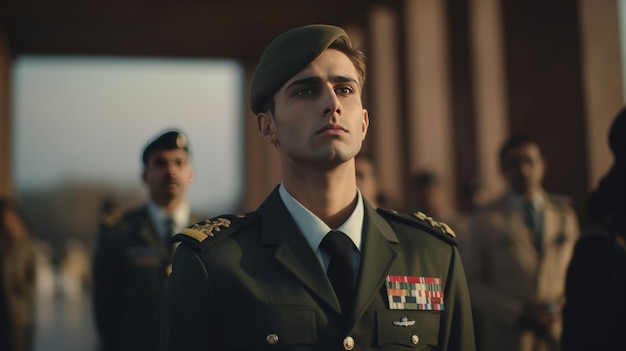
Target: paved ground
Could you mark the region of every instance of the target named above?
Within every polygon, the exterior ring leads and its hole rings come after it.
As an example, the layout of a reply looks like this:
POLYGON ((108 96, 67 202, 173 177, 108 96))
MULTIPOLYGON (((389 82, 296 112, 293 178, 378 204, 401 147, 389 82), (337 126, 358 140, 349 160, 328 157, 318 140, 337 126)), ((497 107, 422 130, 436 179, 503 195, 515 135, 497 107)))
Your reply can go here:
POLYGON ((42 266, 38 271, 38 281, 36 305, 36 321, 34 341, 34 351, 97 351, 97 345, 91 310, 90 294, 84 291, 77 282, 66 276, 54 271, 49 267, 42 266))

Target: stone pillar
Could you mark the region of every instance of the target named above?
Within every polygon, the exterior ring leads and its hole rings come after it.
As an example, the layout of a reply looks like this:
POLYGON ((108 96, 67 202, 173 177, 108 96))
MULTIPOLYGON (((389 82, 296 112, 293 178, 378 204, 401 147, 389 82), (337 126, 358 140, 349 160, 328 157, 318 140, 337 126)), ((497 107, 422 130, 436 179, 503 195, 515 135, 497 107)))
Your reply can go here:
POLYGON ((12 59, 10 51, 9 44, 4 32, 0 28, 0 195, 5 194, 9 194, 13 195, 13 186, 11 176, 12 169, 11 160, 12 141, 11 136, 12 127, 10 111, 11 93, 11 63, 12 59))
POLYGON ((470 0, 469 6, 472 50, 473 54, 475 103, 476 109, 476 126, 477 156, 479 176, 486 199, 491 199, 499 195, 504 190, 504 183, 500 173, 497 154, 508 133, 507 99, 504 54, 502 32, 502 19, 500 7, 500 0, 470 0))
POLYGON ((371 96, 369 107, 370 123, 369 132, 367 138, 375 145, 369 153, 375 158, 379 174, 381 190, 387 198, 385 206, 395 208, 404 201, 403 173, 404 169, 402 162, 404 153, 402 147, 402 131, 401 86, 399 58, 399 36, 397 32, 397 15, 393 10, 386 7, 379 7, 372 10, 369 17, 370 35, 370 47, 368 61, 369 77, 366 85, 371 96))
POLYGON ((529 0, 523 1, 501 1, 506 65, 508 111, 510 132, 516 134, 527 134, 537 140, 548 163, 544 184, 546 191, 570 197, 579 215, 584 218, 589 183, 588 174, 586 128, 584 89, 581 22, 580 17, 580 3, 576 1, 556 1, 529 0))
POLYGON ((623 95, 624 91, 622 77, 623 70, 620 58, 620 47, 624 47, 626 43, 623 38, 620 43, 619 15, 624 16, 625 14, 618 12, 617 1, 581 0, 579 9, 581 25, 581 32, 583 67, 583 85, 585 105, 585 113, 586 135, 588 141, 587 160, 589 164, 589 189, 594 188, 612 165, 613 158, 608 145, 608 131, 615 117, 624 104, 623 95))
POLYGON ((408 155, 408 172, 413 173, 420 170, 429 169, 439 174, 448 189, 449 203, 453 203, 453 196, 456 192, 456 184, 452 140, 451 113, 451 96, 448 48, 446 2, 438 0, 405 0, 404 5, 404 17, 406 60, 407 129, 408 155))
POLYGON ((249 88, 256 63, 252 64, 244 65, 246 83, 244 86, 244 106, 243 110, 244 126, 243 138, 242 143, 245 143, 244 156, 245 188, 243 194, 243 199, 242 210, 245 212, 251 211, 257 208, 272 190, 281 180, 281 171, 278 154, 274 147, 263 139, 258 129, 256 118, 251 111, 249 105, 249 88))

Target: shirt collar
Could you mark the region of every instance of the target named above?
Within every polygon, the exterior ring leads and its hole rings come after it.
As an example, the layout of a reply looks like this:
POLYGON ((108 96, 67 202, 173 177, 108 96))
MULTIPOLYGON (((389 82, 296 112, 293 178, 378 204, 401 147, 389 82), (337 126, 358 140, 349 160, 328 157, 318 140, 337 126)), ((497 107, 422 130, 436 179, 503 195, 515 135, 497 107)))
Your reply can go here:
MULTIPOLYGON (((532 206, 535 211, 540 210, 544 207, 544 201, 545 203, 544 195, 542 191, 535 194, 531 199, 532 206)), ((506 195, 514 205, 521 209, 523 206, 524 200, 521 196, 511 189, 509 189, 506 195)))
POLYGON ((171 218, 174 222, 174 228, 177 232, 183 229, 189 225, 190 213, 190 206, 187 202, 183 202, 171 212, 168 212, 150 200, 147 204, 147 208, 155 226, 164 235, 169 229, 165 228, 165 222, 167 218, 171 218))
MULTIPOLYGON (((313 249, 317 252, 319 245, 326 234, 332 229, 319 218, 294 198, 281 183, 279 187, 279 194, 287 209, 313 249)), ((335 229, 344 233, 351 238, 358 250, 361 251, 361 244, 364 213, 364 207, 361 193, 357 190, 357 194, 358 198, 356 207, 348 219, 342 225, 335 229)))

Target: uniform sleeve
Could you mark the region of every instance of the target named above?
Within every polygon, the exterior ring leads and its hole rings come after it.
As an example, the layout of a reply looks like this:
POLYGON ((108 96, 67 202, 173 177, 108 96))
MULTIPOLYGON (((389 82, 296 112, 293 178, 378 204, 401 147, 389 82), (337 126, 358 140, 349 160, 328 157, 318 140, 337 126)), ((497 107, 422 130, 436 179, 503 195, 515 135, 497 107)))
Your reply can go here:
POLYGON ((597 235, 590 235, 578 241, 571 261, 568 270, 566 281, 566 302, 563 312, 563 331, 562 342, 563 351, 594 350, 605 350, 610 349, 610 337, 609 333, 611 326, 604 323, 611 320, 611 308, 602 304, 594 303, 594 299, 604 290, 604 302, 611 299, 606 297, 612 295, 613 288, 610 283, 611 279, 612 266, 609 240, 597 235))
POLYGON ((158 351, 171 351, 222 350, 222 327, 219 322, 219 311, 206 269, 199 255, 183 243, 176 250, 173 263, 173 270, 168 283, 168 287, 157 311, 155 338, 158 351))
POLYGON ((124 285, 124 274, 123 270, 124 254, 124 248, 122 243, 116 235, 104 229, 99 235, 94 255, 93 270, 93 302, 95 325, 104 350, 116 350, 119 339, 120 324, 123 317, 122 312, 123 305, 122 304, 124 285))
POLYGON ((447 279, 446 290, 444 293, 444 319, 442 322, 442 332, 440 332, 439 349, 450 351, 475 351, 475 342, 472 313, 470 298, 463 266, 458 251, 456 247, 453 247, 453 252, 451 257, 449 273, 447 279))

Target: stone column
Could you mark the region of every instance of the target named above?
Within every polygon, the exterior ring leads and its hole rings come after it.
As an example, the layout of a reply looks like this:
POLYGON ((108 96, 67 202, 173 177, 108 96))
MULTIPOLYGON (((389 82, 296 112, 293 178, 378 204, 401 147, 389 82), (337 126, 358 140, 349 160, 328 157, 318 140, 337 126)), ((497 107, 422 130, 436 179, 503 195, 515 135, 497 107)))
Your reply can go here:
POLYGON ((404 152, 402 148, 402 111, 399 48, 399 36, 396 24, 398 15, 391 9, 383 6, 371 10, 369 17, 370 35, 369 66, 369 76, 367 84, 371 100, 369 106, 370 126, 367 138, 375 145, 369 153, 375 158, 379 174, 381 191, 386 195, 386 206, 395 208, 404 201, 404 193, 403 180, 404 167, 402 163, 404 152))
POLYGON ((469 7, 470 15, 471 41, 473 49, 474 83, 476 114, 476 137, 478 154, 477 158, 478 164, 479 178, 482 184, 485 197, 489 200, 499 195, 504 190, 504 183, 499 171, 499 163, 497 158, 498 150, 508 134, 508 127, 506 83, 502 30, 502 19, 500 7, 500 0, 470 0, 469 7))
POLYGON ((243 112, 241 118, 244 118, 243 139, 241 142, 245 144, 244 155, 245 188, 243 193, 242 210, 246 212, 256 209, 281 179, 279 158, 277 152, 274 147, 263 139, 258 129, 256 119, 249 107, 249 88, 256 63, 244 65, 245 69, 244 102, 243 112))
MULTIPOLYGON (((589 189, 596 187, 599 181, 606 173, 612 164, 613 158, 608 145, 608 131, 617 113, 622 107, 624 103, 622 74, 623 70, 620 54, 620 47, 624 47, 626 43, 624 38, 620 43, 619 17, 626 15, 618 11, 617 1, 607 1, 581 0, 579 10, 580 16, 583 65, 583 86, 585 101, 585 113, 586 135, 588 141, 587 160, 589 164, 589 189)), ((623 23, 625 18, 620 18, 623 23)))
POLYGON ((13 191, 13 186, 11 176, 12 169, 11 160, 12 141, 11 136, 12 127, 10 111, 11 93, 11 63, 12 59, 8 41, 4 32, 0 29, 0 194, 11 194, 13 191))
POLYGON ((451 97, 447 27, 446 1, 436 0, 422 0, 418 1, 406 0, 404 4, 404 16, 406 59, 407 130, 409 174, 426 168, 440 174, 448 190, 449 202, 454 204, 453 196, 456 192, 456 184, 452 140, 451 115, 451 97))

